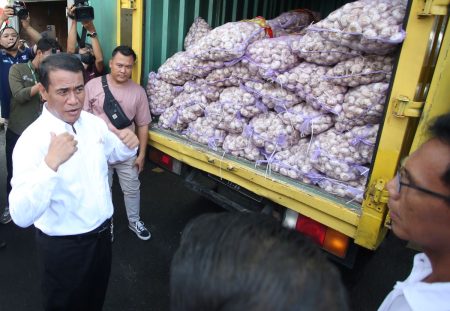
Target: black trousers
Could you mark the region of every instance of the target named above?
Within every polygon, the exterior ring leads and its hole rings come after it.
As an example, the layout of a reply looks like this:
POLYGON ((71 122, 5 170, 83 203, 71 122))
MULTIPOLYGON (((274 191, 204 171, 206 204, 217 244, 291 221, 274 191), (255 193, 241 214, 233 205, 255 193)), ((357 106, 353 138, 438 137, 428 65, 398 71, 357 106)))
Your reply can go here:
POLYGON ((108 220, 95 230, 81 235, 56 237, 47 235, 38 229, 36 231, 36 236, 44 309, 49 310, 102 310, 111 269, 111 239, 110 222, 108 220))
POLYGON ((5 155, 6 159, 7 177, 6 188, 7 204, 8 206, 9 199, 9 195, 11 191, 11 182, 13 171, 12 160, 12 156, 13 150, 20 136, 20 135, 17 134, 8 129, 7 130, 5 136, 5 155))

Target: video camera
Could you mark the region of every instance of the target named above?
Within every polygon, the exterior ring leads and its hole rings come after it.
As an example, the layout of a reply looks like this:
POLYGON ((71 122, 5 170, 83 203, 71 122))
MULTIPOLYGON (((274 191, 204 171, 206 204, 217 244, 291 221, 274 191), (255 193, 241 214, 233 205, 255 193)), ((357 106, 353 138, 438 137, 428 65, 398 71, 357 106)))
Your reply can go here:
POLYGON ((89 65, 93 65, 95 62, 95 56, 90 53, 86 53, 82 54, 72 54, 76 57, 83 63, 89 66, 89 65))
POLYGON ((28 9, 26 7, 25 3, 22 1, 14 1, 13 5, 9 7, 13 8, 14 12, 14 16, 15 15, 21 20, 25 19, 28 17, 29 13, 28 9))
POLYGON ((89 6, 87 0, 74 0, 74 7, 75 5, 74 14, 74 19, 77 21, 89 21, 94 19, 94 11, 93 7, 89 6))

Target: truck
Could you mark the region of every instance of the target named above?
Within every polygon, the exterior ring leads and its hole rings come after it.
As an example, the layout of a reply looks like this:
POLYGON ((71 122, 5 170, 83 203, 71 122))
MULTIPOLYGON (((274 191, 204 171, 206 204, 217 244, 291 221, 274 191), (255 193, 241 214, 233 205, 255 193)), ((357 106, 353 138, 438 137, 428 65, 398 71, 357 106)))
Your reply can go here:
MULTIPOLYGON (((153 127, 149 131, 148 140, 150 160, 183 179, 188 187, 202 194, 227 209, 267 213, 276 217, 286 225, 312 237, 325 250, 336 259, 351 265, 358 248, 376 250, 388 232, 390 220, 387 206, 388 198, 386 183, 395 176, 398 165, 402 158, 416 150, 427 138, 427 126, 434 117, 449 112, 450 84, 450 32, 447 31, 450 0, 409 0, 404 23, 406 36, 398 52, 381 122, 369 176, 361 204, 333 196, 316 188, 274 173, 268 173, 266 168, 257 166, 253 163, 190 141, 178 133, 153 127)), ((116 31, 116 44, 129 44, 138 53, 138 60, 133 72, 133 79, 145 86, 148 73, 154 71, 174 53, 182 50, 184 37, 195 17, 202 16, 213 28, 228 22, 262 16, 268 19, 288 10, 304 8, 319 12, 324 17, 334 10, 351 1, 313 1, 237 0, 155 1, 117 1, 117 25, 111 25, 111 18, 102 16, 98 17, 99 33, 107 29, 116 31)), ((91 1, 97 13, 101 8, 99 2, 91 1)))

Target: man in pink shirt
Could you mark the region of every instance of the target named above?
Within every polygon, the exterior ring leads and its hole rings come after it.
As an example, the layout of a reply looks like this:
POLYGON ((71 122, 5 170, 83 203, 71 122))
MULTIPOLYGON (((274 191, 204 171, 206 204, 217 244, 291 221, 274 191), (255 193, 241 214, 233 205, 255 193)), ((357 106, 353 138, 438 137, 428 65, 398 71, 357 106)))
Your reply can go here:
MULTIPOLYGON (((129 223, 129 227, 141 240, 150 240, 151 234, 140 219, 140 187, 139 174, 144 168, 146 148, 148 139, 148 130, 151 119, 147 97, 144 89, 139 85, 130 79, 133 65, 136 59, 136 54, 129 46, 118 46, 113 50, 111 59, 109 63, 111 69, 111 73, 106 75, 106 79, 109 88, 112 94, 121 107, 123 111, 131 122, 129 128, 136 132, 139 139, 139 149, 137 155, 124 162, 120 162, 109 165, 109 175, 110 185, 112 185, 112 179, 113 171, 116 170, 122 190, 124 194, 124 200, 129 223)), ((103 109, 105 94, 100 76, 89 81, 85 88, 86 97, 84 103, 84 110, 102 118, 109 126, 113 126, 103 109)))

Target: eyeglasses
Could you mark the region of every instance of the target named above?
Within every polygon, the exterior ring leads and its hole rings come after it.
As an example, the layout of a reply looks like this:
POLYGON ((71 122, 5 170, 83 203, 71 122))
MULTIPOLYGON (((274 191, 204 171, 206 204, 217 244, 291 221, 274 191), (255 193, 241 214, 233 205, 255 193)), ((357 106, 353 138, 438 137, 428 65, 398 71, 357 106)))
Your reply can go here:
POLYGON ((397 193, 400 193, 402 185, 403 186, 408 187, 419 191, 438 198, 450 203, 450 196, 447 196, 443 194, 435 192, 431 190, 415 185, 411 183, 405 183, 401 181, 403 174, 404 176, 405 169, 402 165, 398 170, 396 175, 397 185, 397 193))

